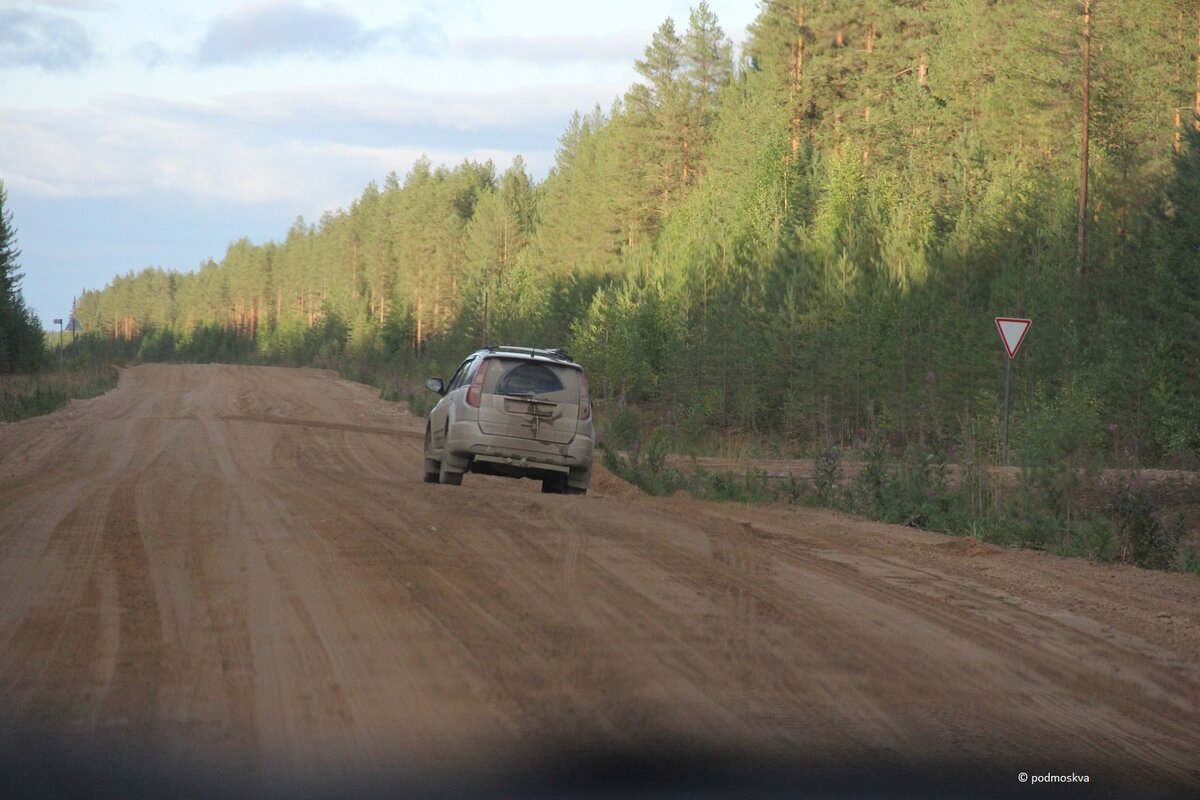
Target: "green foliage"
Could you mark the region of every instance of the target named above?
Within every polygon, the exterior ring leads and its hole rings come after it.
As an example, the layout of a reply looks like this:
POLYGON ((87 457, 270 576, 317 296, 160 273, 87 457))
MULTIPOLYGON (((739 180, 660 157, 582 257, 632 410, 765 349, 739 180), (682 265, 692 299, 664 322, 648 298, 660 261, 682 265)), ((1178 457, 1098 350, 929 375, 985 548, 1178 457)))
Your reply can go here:
POLYGON ((1178 568, 1181 572, 1186 572, 1200 576, 1200 549, 1189 547, 1181 549, 1178 568))
POLYGON ((1168 569, 1174 564, 1179 546, 1180 532, 1163 525, 1155 515, 1153 504, 1144 492, 1131 487, 1125 487, 1119 491, 1108 507, 1115 524, 1117 536, 1121 543, 1123 558, 1138 566, 1154 569, 1168 569))
POLYGON ((1019 418, 1014 417, 1014 424, 1020 426, 1019 445, 1025 463, 1036 466, 1053 465, 1063 462, 1080 465, 1092 459, 1102 450, 1105 439, 1105 427, 1098 400, 1096 396, 1078 383, 1073 383, 1058 390, 1053 397, 1047 397, 1043 390, 1035 397, 1027 414, 1019 418))
MULTIPOLYGON (((867 443, 863 451, 864 461, 856 476, 844 492, 840 507, 880 520, 947 533, 959 534, 972 533, 986 539, 983 526, 987 515, 971 512, 971 483, 961 480, 957 486, 951 484, 948 451, 943 445, 929 450, 911 448, 897 465, 892 460, 881 436, 875 436, 867 443)), ((822 493, 818 483, 816 496, 821 499, 822 493)))
POLYGON ((626 455, 611 449, 604 452, 604 464, 610 471, 652 495, 665 496, 683 491, 699 499, 722 502, 757 503, 796 500, 799 494, 785 494, 784 488, 760 471, 751 470, 740 476, 730 471, 709 472, 694 467, 686 471, 666 464, 671 435, 658 428, 645 443, 636 443, 632 455, 626 455))
POLYGON ((426 389, 421 390, 390 398, 385 396, 385 399, 401 399, 405 400, 411 413, 419 417, 425 417, 432 409, 439 397, 426 389))
POLYGON ((624 455, 614 450, 605 450, 603 460, 605 467, 618 476, 652 495, 665 496, 687 489, 692 485, 692 479, 679 470, 664 468, 660 463, 656 469, 641 461, 636 455, 630 456, 624 455))
POLYGON ((1148 372, 1139 373, 1140 385, 1148 385, 1150 392, 1149 436, 1166 454, 1200 454, 1200 272, 1196 268, 1196 255, 1200 250, 1200 133, 1189 130, 1181 153, 1175 160, 1174 171, 1166 189, 1166 201, 1151 231, 1154 260, 1150 281, 1152 307, 1147 315, 1150 324, 1148 372))
POLYGON ((116 386, 118 378, 118 372, 112 365, 74 367, 61 373, 49 371, 28 375, 7 376, 0 380, 0 421, 9 422, 50 413, 64 406, 72 399, 86 399, 103 394, 116 386))
POLYGON ((677 312, 664 297, 661 286, 647 280, 629 281, 611 290, 601 290, 594 296, 587 316, 576 324, 572 338, 572 350, 591 370, 593 391, 606 398, 616 396, 623 400, 660 401, 670 396, 677 388, 674 378, 679 368, 678 355, 682 352, 683 324, 677 312))
POLYGON ((606 414, 606 419, 600 427, 600 434, 604 442, 604 447, 618 451, 628 451, 634 449, 640 442, 641 436, 640 425, 636 412, 630 407, 626 405, 618 405, 611 412, 606 414))
POLYGON ((220 363, 245 363, 254 361, 255 350, 253 340, 239 336, 237 332, 224 327, 208 324, 200 324, 181 339, 176 346, 175 360, 203 363, 215 362, 220 363))
POLYGON ((179 338, 174 331, 170 329, 160 330, 152 328, 144 332, 140 339, 136 358, 141 361, 162 362, 175 360, 180 343, 179 338))
POLYGON ((852 487, 853 509, 857 512, 876 519, 884 519, 891 515, 890 498, 892 483, 888 470, 888 453, 881 437, 873 437, 866 445, 863 452, 865 463, 854 479, 852 487))
POLYGON ((1077 525, 1072 535, 1060 551, 1063 555, 1073 555, 1104 563, 1111 562, 1119 556, 1121 547, 1118 539, 1114 532, 1114 521, 1109 517, 1094 517, 1083 521, 1077 525))
POLYGON ((842 474, 841 465, 841 453, 835 446, 828 446, 819 455, 814 466, 813 483, 817 499, 823 505, 832 506, 837 504, 840 499, 842 474))

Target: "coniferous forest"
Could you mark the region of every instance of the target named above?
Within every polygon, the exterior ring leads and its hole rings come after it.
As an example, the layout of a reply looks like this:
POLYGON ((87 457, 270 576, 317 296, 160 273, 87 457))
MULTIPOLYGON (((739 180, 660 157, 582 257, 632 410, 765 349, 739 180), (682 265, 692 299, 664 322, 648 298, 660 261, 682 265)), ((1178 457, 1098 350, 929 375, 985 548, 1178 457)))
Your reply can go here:
POLYGON ((295 223, 277 243, 233 242, 223 258, 186 273, 147 268, 80 297, 74 316, 87 329, 148 360, 222 360, 336 366, 357 377, 446 375, 474 347, 495 342, 564 346, 590 371, 593 395, 612 410, 635 404, 684 434, 732 430, 806 449, 883 442, 893 453, 915 447, 999 458, 1005 354, 992 319, 1029 316, 1035 322, 1013 366, 1012 447, 1022 460, 1069 458, 1084 451, 1122 465, 1195 464, 1200 450, 1200 2, 1193 0, 806 0, 765 1, 738 52, 704 3, 653 32, 636 67, 640 79, 617 100, 566 120, 554 164, 544 181, 534 181, 523 163, 417 164, 367 186, 349 207, 295 223))

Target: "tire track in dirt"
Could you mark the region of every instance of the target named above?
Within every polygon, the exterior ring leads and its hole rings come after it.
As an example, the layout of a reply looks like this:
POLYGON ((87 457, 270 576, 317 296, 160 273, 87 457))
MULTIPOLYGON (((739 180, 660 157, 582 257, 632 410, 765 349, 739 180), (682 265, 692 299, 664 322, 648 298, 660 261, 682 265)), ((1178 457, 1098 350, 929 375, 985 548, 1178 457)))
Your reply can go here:
MULTIPOLYGON (((992 594, 895 559, 882 560, 872 555, 850 556, 845 550, 825 550, 801 545, 779 559, 779 564, 804 576, 789 581, 789 585, 810 585, 821 578, 831 591, 854 594, 832 605, 867 611, 866 599, 875 600, 880 625, 888 618, 910 637, 931 624, 930 640, 949 634, 957 641, 986 652, 975 657, 991 665, 1004 664, 1026 689, 1037 688, 1043 698, 1049 693, 1051 705, 1063 704, 1062 691, 1077 695, 1092 724, 1081 716, 1047 723, 1049 728, 1062 727, 1064 736, 1080 737, 1099 750, 1114 747, 1107 735, 1149 702, 1159 706, 1155 725, 1141 725, 1131 732, 1143 742, 1136 755, 1146 758, 1167 757, 1176 776, 1184 780, 1195 770, 1187 753, 1176 746, 1197 716, 1197 695, 1174 691, 1181 674, 1175 669, 1161 670, 1154 661, 1167 655, 1135 642, 1134 663, 1125 658, 1121 666, 1112 663, 1113 638, 1094 635, 1078 623, 1064 626, 1061 617, 1050 618, 1034 604, 992 594), (1106 718, 1107 725, 1094 726, 1096 718, 1106 718), (1147 681, 1146 671, 1158 674, 1147 681)), ((778 553, 787 537, 775 535, 765 547, 778 553)), ((758 588, 783 606, 787 599, 768 586, 758 588)), ((921 676, 911 672, 908 680, 917 683, 921 676)), ((853 629, 843 621, 836 629, 853 629)), ((881 651, 874 657, 882 661, 887 655, 881 651)), ((1019 737, 1008 747, 1020 747, 1019 737)))
POLYGON ((716 696, 732 692, 731 700, 763 729, 773 730, 786 741, 802 740, 806 747, 821 752, 862 755, 864 746, 876 756, 898 749, 890 737, 896 732, 887 715, 868 702, 842 702, 862 693, 847 679, 829 642, 839 638, 822 617, 797 620, 805 605, 803 597, 771 590, 772 576, 755 565, 757 556, 751 554, 752 531, 738 523, 692 525, 682 521, 673 501, 672 508, 657 512, 645 508, 644 517, 651 526, 658 522, 659 536, 630 540, 628 534, 614 529, 613 534, 642 561, 652 564, 662 578, 639 577, 641 586, 679 583, 689 587, 697 613, 682 619, 672 632, 692 663, 694 678, 705 695, 716 696), (838 724, 811 727, 794 713, 795 707, 828 707, 838 724), (707 539, 708 547, 698 547, 699 537, 707 539), (782 697, 790 698, 786 707, 778 704, 782 697))
POLYGON ((8 623, 0 637, 0 690, 3 704, 14 716, 42 718, 48 725, 77 730, 95 717, 88 679, 89 654, 99 647, 100 622, 98 617, 102 586, 95 568, 109 502, 105 491, 89 492, 53 527, 42 548, 24 561, 26 579, 8 586, 19 590, 11 607, 7 602, 4 618, 8 623), (36 580, 37 573, 50 577, 46 583, 36 580))
POLYGON ((163 646, 159 610, 142 535, 137 523, 135 492, 132 483, 118 485, 109 500, 102 536, 105 566, 115 578, 115 596, 112 600, 120 610, 117 620, 118 633, 114 667, 99 712, 99 725, 113 728, 117 742, 127 737, 139 744, 150 740, 161 716, 157 689, 163 684, 163 646))
POLYGON ((396 436, 410 438, 420 438, 423 434, 412 431, 354 424, 336 423, 318 420, 291 418, 263 415, 223 415, 219 418, 224 421, 231 421, 278 425, 290 425, 305 428, 316 428, 339 431, 387 436, 396 436))

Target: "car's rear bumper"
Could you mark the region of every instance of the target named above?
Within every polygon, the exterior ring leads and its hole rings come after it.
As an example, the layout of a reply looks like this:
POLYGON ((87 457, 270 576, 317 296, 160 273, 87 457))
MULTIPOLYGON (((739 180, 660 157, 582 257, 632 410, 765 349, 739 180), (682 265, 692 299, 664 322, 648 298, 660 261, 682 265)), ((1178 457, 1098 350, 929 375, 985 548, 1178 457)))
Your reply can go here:
POLYGON ((577 433, 568 444, 548 443, 530 439, 482 433, 475 421, 461 421, 450 424, 445 449, 451 467, 468 471, 478 465, 479 471, 498 472, 505 474, 527 474, 532 477, 548 473, 569 474, 569 484, 585 488, 591 476, 594 445, 593 438, 577 433))

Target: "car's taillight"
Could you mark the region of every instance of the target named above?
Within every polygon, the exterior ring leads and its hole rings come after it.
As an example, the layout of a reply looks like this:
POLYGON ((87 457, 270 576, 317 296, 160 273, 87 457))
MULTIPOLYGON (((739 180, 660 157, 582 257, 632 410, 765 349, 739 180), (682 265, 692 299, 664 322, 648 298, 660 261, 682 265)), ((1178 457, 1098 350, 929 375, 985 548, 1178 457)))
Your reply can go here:
POLYGON ((588 389, 588 385, 586 377, 583 372, 579 372, 578 375, 580 398, 579 399, 578 421, 583 421, 590 420, 592 413, 591 404, 588 389))
POLYGON ((473 380, 466 393, 466 403, 470 406, 478 408, 481 403, 482 390, 487 369, 491 359, 484 359, 479 367, 473 380))

